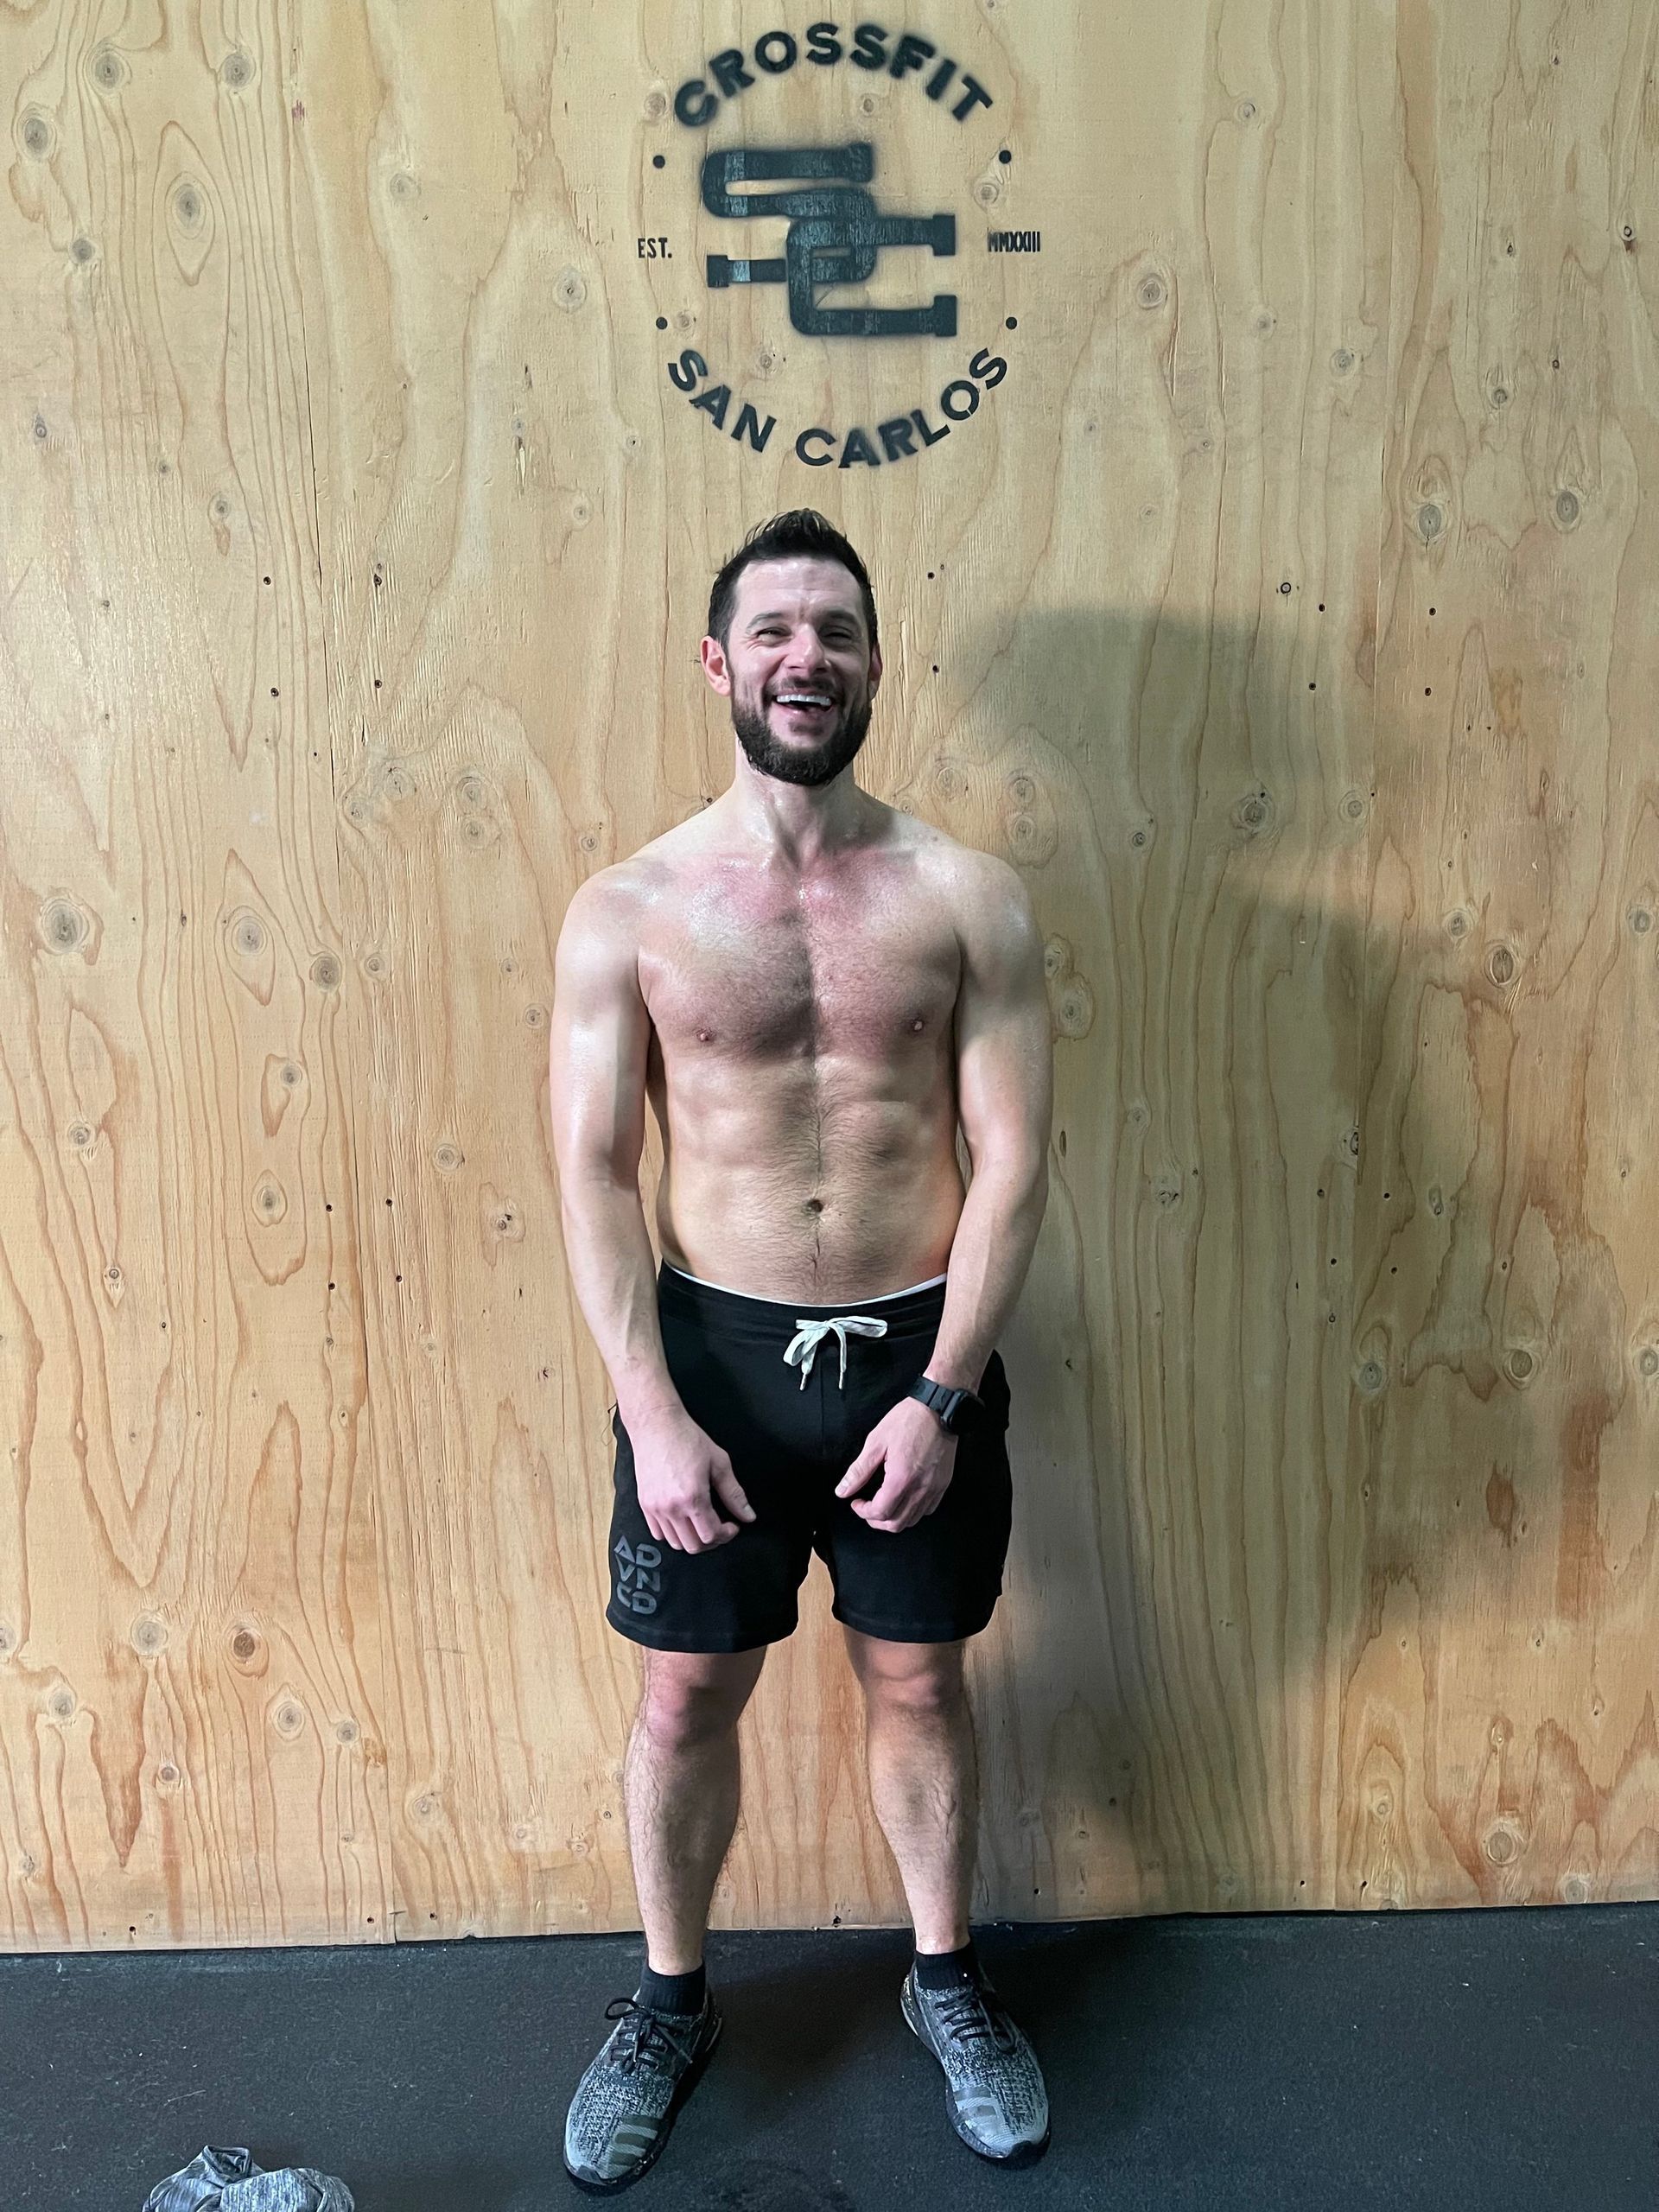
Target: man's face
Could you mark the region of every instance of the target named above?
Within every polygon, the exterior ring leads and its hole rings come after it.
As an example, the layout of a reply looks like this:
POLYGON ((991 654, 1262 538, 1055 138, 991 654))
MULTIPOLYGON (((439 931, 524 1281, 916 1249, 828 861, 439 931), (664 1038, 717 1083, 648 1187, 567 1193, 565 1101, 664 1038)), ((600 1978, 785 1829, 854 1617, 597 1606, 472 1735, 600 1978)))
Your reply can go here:
POLYGON ((734 733, 757 772, 781 781, 810 787, 828 784, 849 766, 865 741, 880 672, 880 654, 871 651, 859 584, 838 562, 801 556, 754 563, 740 574, 727 646, 705 638, 702 655, 711 684, 729 696, 734 733))

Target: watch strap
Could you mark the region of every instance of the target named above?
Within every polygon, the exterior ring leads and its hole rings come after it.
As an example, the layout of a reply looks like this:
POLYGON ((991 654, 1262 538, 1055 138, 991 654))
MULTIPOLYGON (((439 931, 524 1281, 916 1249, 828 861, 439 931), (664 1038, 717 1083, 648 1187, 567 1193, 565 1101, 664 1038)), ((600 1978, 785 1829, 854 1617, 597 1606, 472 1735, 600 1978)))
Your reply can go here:
POLYGON ((983 1402, 972 1391, 941 1384, 923 1375, 912 1384, 908 1395, 919 1400, 931 1409, 949 1433, 962 1435, 983 1413, 983 1402))

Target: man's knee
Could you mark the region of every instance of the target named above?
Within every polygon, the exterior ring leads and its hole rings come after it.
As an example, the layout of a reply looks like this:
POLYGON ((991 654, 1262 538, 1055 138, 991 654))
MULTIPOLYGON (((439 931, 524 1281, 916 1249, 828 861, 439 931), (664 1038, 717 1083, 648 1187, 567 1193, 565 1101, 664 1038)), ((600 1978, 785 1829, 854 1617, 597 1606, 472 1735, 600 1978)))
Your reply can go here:
POLYGON ((954 1717, 966 1703, 963 1642, 918 1645, 886 1641, 849 1630, 848 1642, 853 1665, 868 1702, 921 1719, 954 1717))
POLYGON ((734 1728, 757 1682, 765 1656, 765 1648, 731 1655, 645 1651, 645 1681, 639 1709, 640 1723, 653 1742, 667 1749, 686 1750, 715 1740, 734 1728))

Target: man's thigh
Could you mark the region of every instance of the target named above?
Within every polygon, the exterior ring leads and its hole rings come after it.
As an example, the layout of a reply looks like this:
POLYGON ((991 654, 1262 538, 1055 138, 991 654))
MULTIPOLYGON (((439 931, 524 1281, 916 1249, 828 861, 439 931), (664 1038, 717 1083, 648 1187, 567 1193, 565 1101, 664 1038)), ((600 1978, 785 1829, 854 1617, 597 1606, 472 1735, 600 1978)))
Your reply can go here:
POLYGON ((620 1634, 657 1653, 692 1658, 741 1656, 787 1637, 798 1624, 797 1593, 811 1560, 810 1520, 795 1504, 802 1485, 789 1466, 749 1441, 747 1448, 715 1409, 687 1407, 693 1421, 728 1453, 735 1477, 757 1515, 732 1538, 702 1552, 689 1553, 653 1537, 640 1505, 634 1441, 617 1415, 612 1416, 616 1447, 609 1545, 612 1585, 606 1618, 620 1634))
MULTIPOLYGON (((1012 1523, 1012 1478, 1007 1444, 1011 1396, 1000 1354, 993 1351, 980 1386, 986 1414, 973 1432, 957 1439, 951 1481, 935 1510, 898 1533, 873 1529, 848 1500, 832 1497, 815 1535, 815 1547, 830 1568, 836 1592, 832 1610, 838 1621, 870 1639, 911 1644, 950 1644, 984 1630, 1000 1595, 1012 1523)), ((885 1408, 878 1397, 861 1414, 848 1438, 885 1408)), ((880 1477, 875 1475, 861 1496, 873 1495, 880 1477)))
MULTIPOLYGON (((715 1288, 659 1281, 659 1321, 668 1371, 688 1415, 727 1456, 756 1517, 725 1543, 693 1554, 654 1538, 640 1506, 635 1442, 615 1412, 614 1500, 609 1543, 612 1590, 606 1617, 618 1631, 647 1648, 695 1656, 742 1653, 787 1637, 798 1624, 798 1591, 810 1566, 816 1493, 825 1486, 824 1471, 811 1453, 818 1440, 817 1400, 803 1395, 798 1372, 783 1359, 794 1322, 785 1308, 771 1321, 761 1304, 715 1288)), ((734 1517, 716 1496, 714 1502, 723 1520, 734 1517)))

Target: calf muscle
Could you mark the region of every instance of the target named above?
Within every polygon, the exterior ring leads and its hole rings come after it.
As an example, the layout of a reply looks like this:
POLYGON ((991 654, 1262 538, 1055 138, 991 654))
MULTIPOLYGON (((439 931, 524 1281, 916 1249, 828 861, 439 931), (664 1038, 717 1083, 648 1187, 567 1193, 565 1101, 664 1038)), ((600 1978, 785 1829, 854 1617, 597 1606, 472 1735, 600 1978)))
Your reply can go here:
POLYGON ((690 1973, 700 1963, 714 1887, 734 1831, 741 1789, 737 1724, 765 1661, 765 1646, 751 1652, 708 1655, 645 1652, 645 1683, 625 1758, 624 1782, 631 1853, 650 1967, 662 1975, 690 1973))

